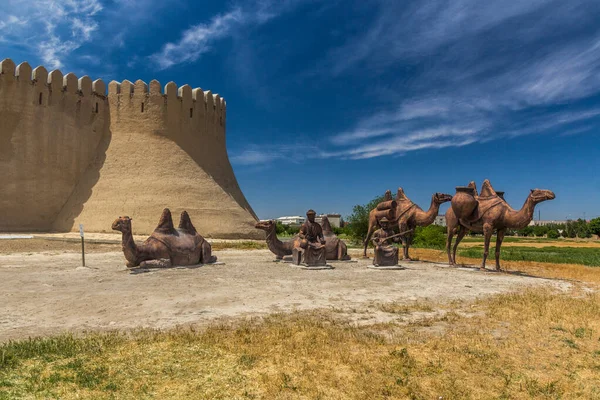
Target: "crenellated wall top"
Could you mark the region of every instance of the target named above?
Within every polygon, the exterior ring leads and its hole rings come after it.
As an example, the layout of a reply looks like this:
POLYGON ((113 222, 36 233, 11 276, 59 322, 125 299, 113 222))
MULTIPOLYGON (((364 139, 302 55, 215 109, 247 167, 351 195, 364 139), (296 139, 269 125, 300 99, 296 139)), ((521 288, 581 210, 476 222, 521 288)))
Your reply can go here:
POLYGON ((79 94, 83 96, 89 96, 93 94, 102 97, 106 97, 106 84, 100 79, 93 81, 87 75, 79 78, 73 73, 68 73, 64 76, 59 69, 48 72, 43 66, 39 66, 34 69, 26 62, 16 65, 12 60, 7 58, 0 62, 0 77, 20 82, 24 82, 32 84, 45 84, 53 91, 62 91, 73 94, 79 94))
POLYGON ((147 96, 164 96, 168 101, 171 99, 177 99, 185 104, 203 102, 208 109, 210 107, 218 112, 223 112, 226 108, 226 103, 224 99, 217 94, 212 94, 211 91, 204 91, 200 88, 193 88, 186 84, 180 87, 173 82, 169 82, 163 87, 159 81, 153 80, 148 84, 142 80, 138 80, 134 83, 128 80, 120 82, 116 81, 111 81, 108 86, 108 96, 125 95, 129 94, 130 97, 147 96))

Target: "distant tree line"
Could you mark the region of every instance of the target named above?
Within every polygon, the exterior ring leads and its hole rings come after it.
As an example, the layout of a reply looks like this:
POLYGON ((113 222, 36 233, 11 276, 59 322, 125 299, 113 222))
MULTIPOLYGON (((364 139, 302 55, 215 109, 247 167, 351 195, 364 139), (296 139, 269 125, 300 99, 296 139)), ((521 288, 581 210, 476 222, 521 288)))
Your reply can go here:
POLYGON ((534 236, 539 237, 547 236, 549 238, 557 238, 561 237, 568 238, 591 238, 593 234, 600 235, 600 217, 588 222, 582 219, 570 221, 566 223, 528 226, 522 229, 509 232, 507 232, 507 235, 514 235, 530 237, 534 236))
MULTIPOLYGON (((290 225, 282 224, 279 220, 276 223, 276 232, 278 236, 293 236, 299 233, 300 225, 290 225)), ((345 235, 349 236, 348 225, 342 221, 340 222, 345 226, 341 227, 332 227, 333 232, 337 235, 345 235)))

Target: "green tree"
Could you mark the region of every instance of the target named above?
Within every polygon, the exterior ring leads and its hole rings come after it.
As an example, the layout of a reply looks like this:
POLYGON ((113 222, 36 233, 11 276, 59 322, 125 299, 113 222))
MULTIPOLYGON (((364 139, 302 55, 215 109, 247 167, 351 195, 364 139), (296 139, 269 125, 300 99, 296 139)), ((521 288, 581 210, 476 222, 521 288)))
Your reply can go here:
POLYGON ((557 230, 553 229, 552 229, 547 232, 547 237, 552 239, 556 239, 560 236, 557 230))
POLYGON ((383 201, 383 196, 378 196, 365 205, 356 205, 353 207, 352 214, 347 218, 348 222, 348 234, 354 241, 361 242, 364 240, 368 231, 368 226, 369 212, 377 206, 377 204, 383 201))
POLYGON ((535 236, 540 237, 544 236, 548 231, 549 230, 548 227, 541 225, 537 225, 533 227, 533 232, 535 236))
POLYGON ((600 217, 596 218, 595 218, 590 221, 588 226, 591 233, 596 235, 600 235, 600 217))

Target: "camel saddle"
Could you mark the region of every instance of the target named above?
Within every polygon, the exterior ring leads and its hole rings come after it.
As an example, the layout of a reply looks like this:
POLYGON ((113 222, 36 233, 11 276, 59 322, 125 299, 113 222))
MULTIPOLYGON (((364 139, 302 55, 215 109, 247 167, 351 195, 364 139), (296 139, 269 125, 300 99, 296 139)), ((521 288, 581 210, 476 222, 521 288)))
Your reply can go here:
POLYGON ((476 200, 476 205, 473 211, 470 215, 466 217, 460 218, 460 221, 466 224, 466 225, 473 224, 478 221, 489 211, 493 208, 505 201, 496 193, 487 180, 483 184, 481 192, 479 196, 473 196, 476 200))

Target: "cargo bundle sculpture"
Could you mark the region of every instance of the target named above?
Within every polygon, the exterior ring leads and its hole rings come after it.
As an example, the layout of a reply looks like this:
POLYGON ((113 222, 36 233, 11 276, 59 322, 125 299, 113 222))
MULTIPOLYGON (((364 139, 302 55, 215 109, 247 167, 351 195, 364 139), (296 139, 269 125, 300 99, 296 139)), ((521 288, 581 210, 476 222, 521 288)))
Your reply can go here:
POLYGON ((144 262, 156 261, 158 266, 167 267, 178 265, 193 265, 217 262, 217 257, 212 255, 211 246, 196 230, 187 212, 182 212, 178 229, 174 228, 170 209, 164 208, 158 225, 149 238, 140 245, 136 244, 133 238, 132 231, 131 218, 127 216, 117 218, 112 225, 112 229, 122 232, 122 245, 128 268, 135 268, 144 262))
POLYGON ((382 218, 386 218, 391 226, 397 224, 401 233, 406 232, 400 235, 403 248, 403 260, 411 260, 409 256, 409 248, 412 242, 414 235, 414 231, 417 226, 427 226, 432 224, 439 212, 440 205, 451 200, 453 196, 442 193, 437 193, 433 194, 429 210, 425 211, 409 199, 405 194, 402 188, 398 188, 396 199, 392 200, 391 192, 388 190, 384 196, 384 201, 378 204, 376 208, 370 211, 369 218, 368 232, 364 242, 364 247, 363 256, 367 258, 367 248, 373 233, 379 225, 382 218))
POLYGON ((492 234, 497 231, 496 249, 495 250, 496 270, 500 270, 500 250, 504 237, 506 229, 521 229, 527 226, 533 218, 535 206, 541 202, 554 199, 555 195, 551 190, 532 189, 521 210, 516 211, 510 207, 503 197, 504 192, 495 192, 488 179, 483 182, 481 193, 477 193, 476 186, 474 182, 465 187, 456 187, 456 195, 452 198, 451 207, 446 213, 447 233, 446 249, 450 265, 455 265, 457 247, 468 231, 483 233, 485 238, 483 260, 480 268, 485 270, 485 265, 489 252, 489 247, 492 234), (451 254, 452 239, 455 234, 458 235, 451 254))

